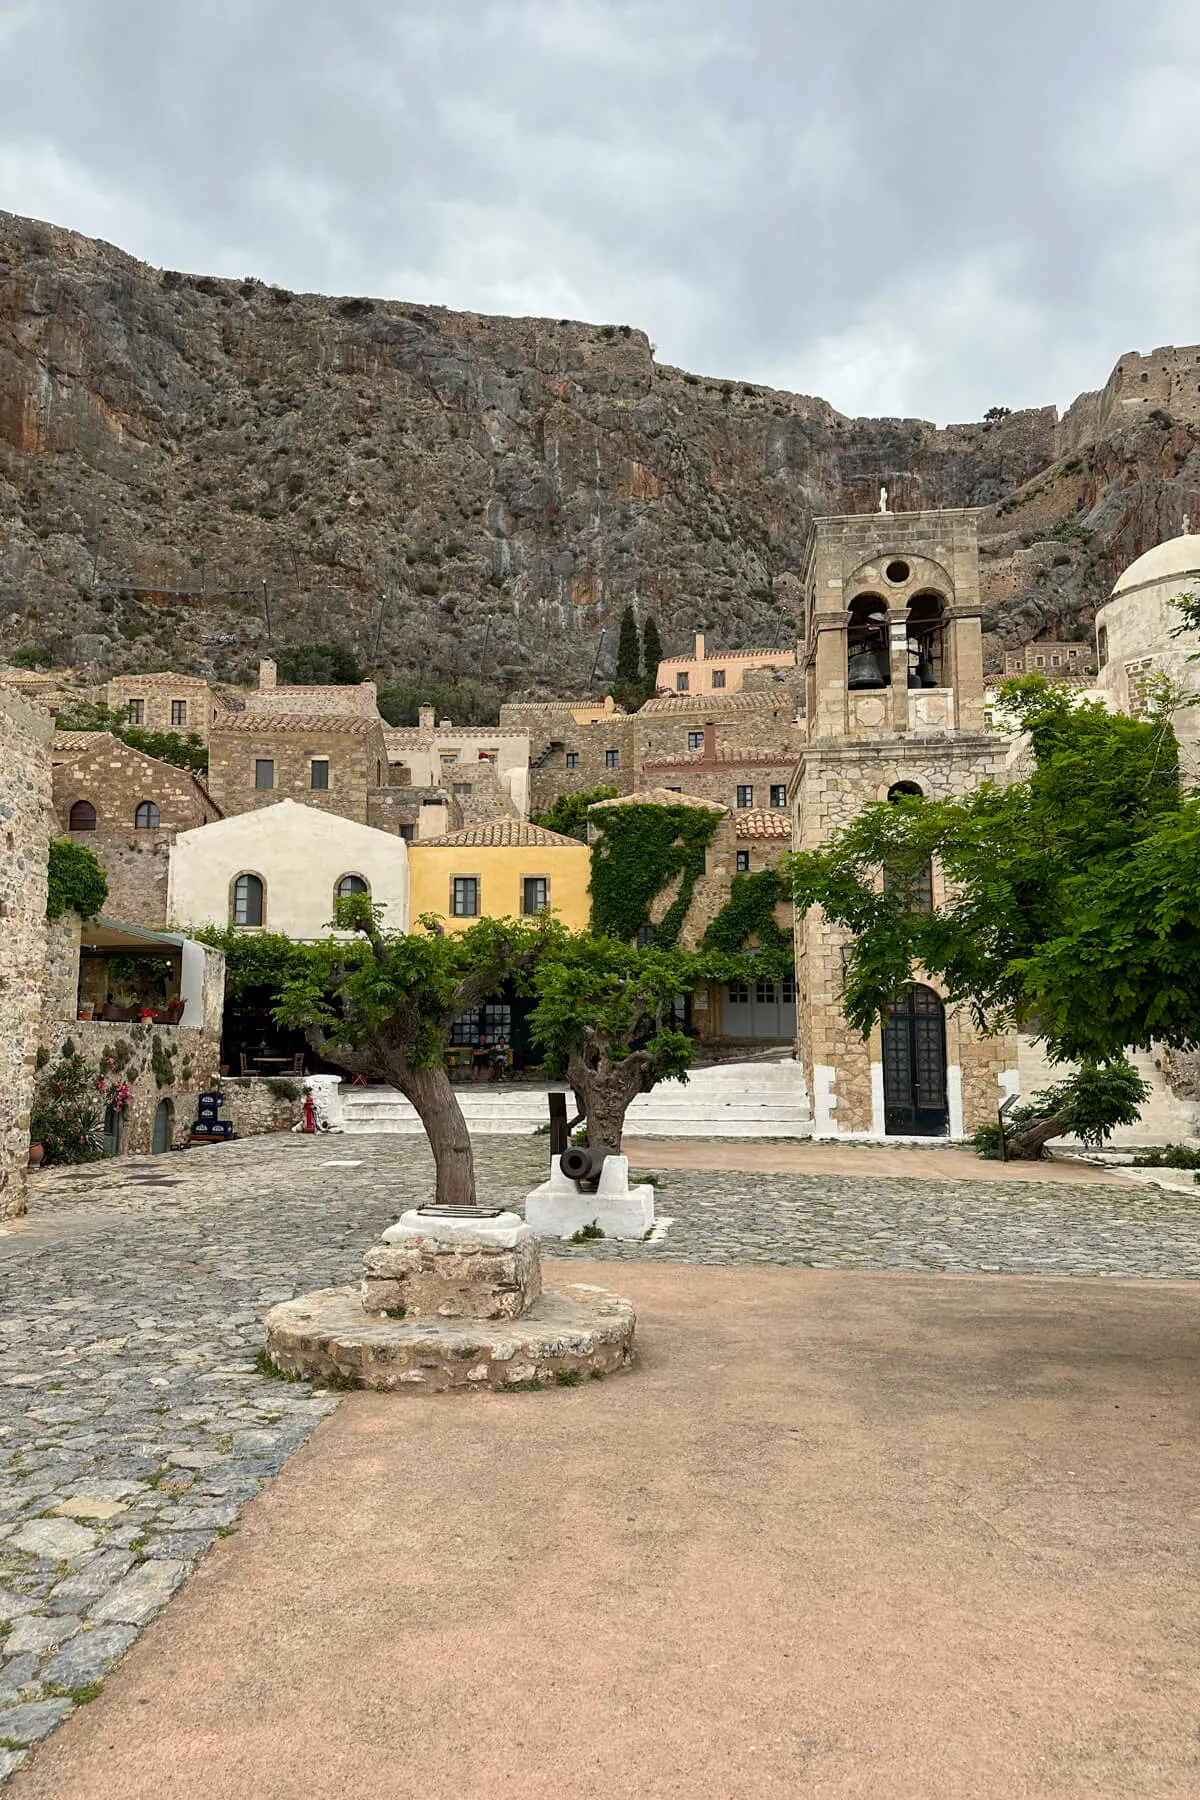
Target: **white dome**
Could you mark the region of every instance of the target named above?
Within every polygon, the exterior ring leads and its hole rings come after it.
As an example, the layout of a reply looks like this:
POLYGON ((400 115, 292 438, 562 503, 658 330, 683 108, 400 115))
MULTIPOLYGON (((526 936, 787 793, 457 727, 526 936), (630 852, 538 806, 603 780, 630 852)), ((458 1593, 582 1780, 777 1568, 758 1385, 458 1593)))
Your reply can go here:
POLYGON ((1200 578, 1200 534, 1188 533, 1157 545, 1136 559, 1119 577, 1113 590, 1114 595, 1160 581, 1200 578))

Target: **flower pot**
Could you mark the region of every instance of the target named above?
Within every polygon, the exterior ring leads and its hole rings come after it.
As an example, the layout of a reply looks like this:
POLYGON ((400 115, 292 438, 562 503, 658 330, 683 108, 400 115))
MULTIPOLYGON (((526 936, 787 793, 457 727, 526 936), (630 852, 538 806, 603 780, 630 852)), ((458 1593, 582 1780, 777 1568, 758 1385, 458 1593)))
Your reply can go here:
POLYGON ((41 1166, 44 1156, 44 1146, 39 1143, 30 1143, 28 1157, 28 1166, 31 1170, 41 1166))
POLYGON ((92 1021, 94 1014, 94 1005, 87 1005, 78 1007, 77 1015, 78 1021, 92 1021))

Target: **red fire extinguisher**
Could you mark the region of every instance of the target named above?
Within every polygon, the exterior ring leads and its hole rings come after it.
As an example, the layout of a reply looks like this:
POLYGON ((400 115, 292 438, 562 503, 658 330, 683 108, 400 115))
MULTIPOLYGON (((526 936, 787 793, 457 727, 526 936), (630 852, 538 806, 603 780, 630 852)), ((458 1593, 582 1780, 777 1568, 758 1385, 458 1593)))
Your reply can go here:
POLYGON ((304 1132, 311 1134, 315 1132, 315 1109, 312 1095, 306 1091, 303 1102, 304 1132))

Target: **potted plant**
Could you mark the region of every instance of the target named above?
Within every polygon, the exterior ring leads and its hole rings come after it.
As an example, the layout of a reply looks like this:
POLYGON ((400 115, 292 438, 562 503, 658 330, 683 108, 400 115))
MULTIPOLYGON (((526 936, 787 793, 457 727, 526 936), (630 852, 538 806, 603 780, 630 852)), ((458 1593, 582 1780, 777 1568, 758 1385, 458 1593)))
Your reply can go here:
POLYGON ((39 1168, 42 1163, 44 1155, 44 1146, 39 1142, 30 1142, 28 1156, 28 1169, 33 1170, 39 1168))
POLYGON ((80 1002, 77 1011, 77 1017, 79 1021, 92 1021, 94 1014, 94 1002, 80 1002))

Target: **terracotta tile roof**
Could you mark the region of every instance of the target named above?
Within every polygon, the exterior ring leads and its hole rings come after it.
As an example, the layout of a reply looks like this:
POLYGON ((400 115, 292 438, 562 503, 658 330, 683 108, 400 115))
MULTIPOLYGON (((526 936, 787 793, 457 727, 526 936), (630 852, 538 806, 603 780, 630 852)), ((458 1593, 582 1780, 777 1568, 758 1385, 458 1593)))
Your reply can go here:
POLYGON ((632 804, 683 805, 696 807, 724 814, 731 809, 721 804, 701 797, 688 795, 664 788, 650 788, 632 794, 594 803, 589 807, 588 812, 632 804))
POLYGON ((105 685, 127 686, 132 685, 157 687, 162 686, 180 686, 205 688, 210 684, 203 678, 168 672, 158 672, 146 674, 134 674, 112 677, 105 685))
POLYGON ((752 809, 735 814, 735 835, 739 838, 791 839, 792 829, 790 816, 786 810, 752 809))
POLYGON ((98 748, 103 741, 118 742, 111 733, 104 731, 70 730, 57 730, 51 743, 51 760, 61 760, 64 754, 86 749, 98 748))
MULTIPOLYGON (((717 748, 715 759, 715 765, 750 765, 776 767, 792 767, 798 759, 796 753, 785 749, 773 749, 761 746, 717 748)), ((701 767, 705 765, 705 753, 701 750, 645 758, 643 768, 676 768, 701 767)))
POLYGON ((356 714, 342 713, 264 712, 246 711, 216 722, 209 728, 212 734, 231 732, 262 735, 281 731, 312 732, 368 733, 379 727, 379 720, 356 714))
POLYGON ((508 818, 500 818, 471 825, 455 832, 434 838, 419 840, 410 846, 410 852, 429 846, 496 847, 551 846, 586 848, 578 839, 551 831, 523 820, 508 818))
POLYGON ((698 658, 692 653, 684 653, 674 656, 664 656, 659 664, 686 664, 698 666, 702 663, 719 664, 741 658, 764 656, 779 658, 779 666, 795 665, 795 651, 776 646, 730 650, 713 650, 706 646, 703 658, 698 658))
POLYGON ((646 713, 674 712, 688 710, 757 711, 790 712, 793 703, 785 693, 778 695, 737 692, 731 695, 695 694, 679 694, 656 697, 646 701, 640 711, 646 713))
POLYGON ((389 748, 419 747, 440 738, 448 745, 465 737, 489 742, 493 740, 529 737, 528 728, 513 726, 438 725, 431 731, 418 727, 394 727, 383 724, 384 736, 389 748))

